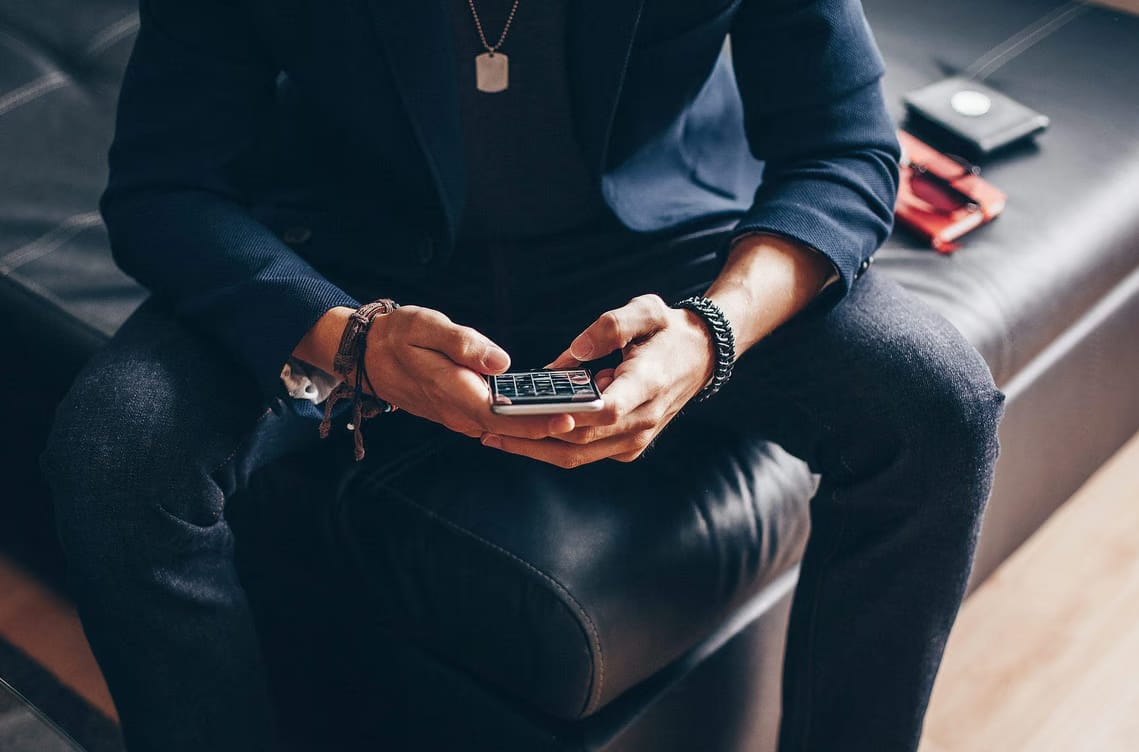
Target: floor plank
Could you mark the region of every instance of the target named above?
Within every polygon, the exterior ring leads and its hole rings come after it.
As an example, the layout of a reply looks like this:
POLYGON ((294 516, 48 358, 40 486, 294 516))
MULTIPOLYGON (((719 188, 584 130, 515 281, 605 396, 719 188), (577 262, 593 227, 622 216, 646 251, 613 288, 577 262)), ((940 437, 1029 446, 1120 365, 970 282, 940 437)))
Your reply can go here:
POLYGON ((74 607, 40 582, 16 563, 0 554, 0 635, 48 669, 63 683, 111 718, 117 718, 113 702, 84 635, 74 607))
POLYGON ((951 639, 927 717, 924 752, 1045 752, 1049 750, 1110 752, 1139 750, 1139 680, 1139 504, 1139 435, 1134 438, 977 591, 965 605, 951 639))

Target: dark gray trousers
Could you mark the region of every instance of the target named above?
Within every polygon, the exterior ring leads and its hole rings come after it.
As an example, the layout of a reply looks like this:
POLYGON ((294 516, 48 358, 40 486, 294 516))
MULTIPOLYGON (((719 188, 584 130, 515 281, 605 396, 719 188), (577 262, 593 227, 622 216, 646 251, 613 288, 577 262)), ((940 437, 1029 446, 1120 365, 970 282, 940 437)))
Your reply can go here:
MULTIPOLYGON (((965 588, 997 452, 996 428, 1003 402, 982 359, 951 325, 880 274, 869 272, 839 304, 811 309, 744 354, 731 383, 714 399, 696 408, 708 420, 755 432, 808 462, 822 482, 811 504, 812 531, 794 601, 786 659, 781 750, 915 750, 933 679, 965 588)), ((152 302, 143 306, 84 370, 61 407, 44 462, 54 493, 60 536, 69 560, 83 623, 116 701, 131 752, 272 749, 273 721, 257 634, 233 561, 234 539, 222 511, 255 469, 316 441, 317 410, 284 398, 267 405, 223 353, 152 302)), ((458 321, 481 326, 510 349, 521 366, 556 356, 588 318, 636 294, 653 291, 676 298, 706 283, 714 261, 694 265, 693 246, 713 249, 724 237, 715 233, 643 250, 640 259, 655 258, 651 272, 631 276, 611 267, 593 281, 621 279, 601 295, 548 270, 530 286, 496 275, 498 302, 483 319, 443 309, 458 321), (542 311, 510 299, 561 285, 573 292, 542 311)), ((624 472, 642 472, 634 462, 624 472)))

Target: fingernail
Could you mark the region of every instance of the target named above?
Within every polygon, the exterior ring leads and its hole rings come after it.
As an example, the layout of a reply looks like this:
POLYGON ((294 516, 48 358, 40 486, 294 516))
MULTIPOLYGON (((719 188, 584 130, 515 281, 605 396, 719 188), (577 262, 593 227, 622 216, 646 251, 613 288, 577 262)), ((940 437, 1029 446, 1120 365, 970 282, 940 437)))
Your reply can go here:
POLYGON ((484 356, 482 361, 485 368, 490 371, 501 371, 509 366, 509 356, 503 351, 496 348, 491 348, 484 356))
POLYGON ((502 449, 502 443, 501 438, 495 435, 488 435, 483 437, 482 442, 483 445, 491 448, 498 449, 502 449))
POLYGON ((593 344, 588 337, 582 336, 577 339, 571 344, 570 351, 571 355, 576 359, 580 361, 585 361, 593 354, 593 344))

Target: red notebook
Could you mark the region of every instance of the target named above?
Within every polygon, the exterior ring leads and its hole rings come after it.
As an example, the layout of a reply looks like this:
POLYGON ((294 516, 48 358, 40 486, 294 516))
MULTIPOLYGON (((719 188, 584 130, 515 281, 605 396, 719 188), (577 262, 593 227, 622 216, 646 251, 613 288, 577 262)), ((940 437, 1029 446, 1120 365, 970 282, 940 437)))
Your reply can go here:
POLYGON ((898 131, 903 152, 898 199, 895 210, 898 223, 928 240, 934 249, 942 253, 951 253, 959 247, 956 241, 967 233, 999 216, 1006 204, 1006 194, 980 177, 980 169, 960 159, 943 154, 904 131, 898 131))

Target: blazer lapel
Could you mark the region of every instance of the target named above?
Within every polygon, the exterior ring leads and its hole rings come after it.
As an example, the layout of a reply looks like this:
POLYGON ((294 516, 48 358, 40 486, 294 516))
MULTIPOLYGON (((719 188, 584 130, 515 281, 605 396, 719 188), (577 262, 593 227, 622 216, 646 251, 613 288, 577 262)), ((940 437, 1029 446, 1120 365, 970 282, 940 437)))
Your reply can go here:
POLYGON ((462 212, 465 186, 463 143, 460 127, 451 25, 443 0, 357 0, 367 6, 376 32, 383 46, 402 101, 437 188, 452 237, 462 212))
POLYGON ((594 168, 599 176, 604 172, 609 138, 629 58, 645 0, 567 0, 570 4, 568 49, 571 88, 580 142, 589 167, 594 168))

